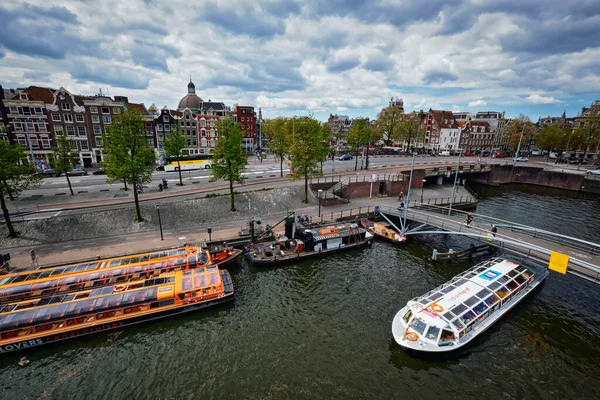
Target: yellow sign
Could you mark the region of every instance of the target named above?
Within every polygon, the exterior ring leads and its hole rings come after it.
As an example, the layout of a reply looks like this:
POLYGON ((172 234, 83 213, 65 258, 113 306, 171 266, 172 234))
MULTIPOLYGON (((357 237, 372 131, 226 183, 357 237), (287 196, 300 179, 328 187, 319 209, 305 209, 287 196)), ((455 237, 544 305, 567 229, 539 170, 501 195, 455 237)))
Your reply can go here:
POLYGON ((568 264, 569 260, 569 256, 567 255, 552 251, 550 257, 548 268, 551 270, 558 272, 562 274, 566 274, 568 264))

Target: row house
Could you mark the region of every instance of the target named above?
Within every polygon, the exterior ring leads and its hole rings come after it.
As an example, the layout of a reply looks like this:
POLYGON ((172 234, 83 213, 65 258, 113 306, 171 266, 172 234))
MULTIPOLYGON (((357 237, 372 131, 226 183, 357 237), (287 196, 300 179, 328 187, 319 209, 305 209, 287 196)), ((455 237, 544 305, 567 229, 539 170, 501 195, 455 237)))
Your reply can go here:
POLYGON ((347 144, 347 136, 349 131, 353 124, 353 120, 346 115, 337 115, 330 114, 328 121, 331 133, 331 137, 332 141, 336 147, 336 149, 340 147, 345 147, 347 144))
POLYGON ((81 148, 86 144, 78 143, 80 152, 84 153, 83 160, 83 164, 86 168, 103 161, 103 149, 104 145, 102 135, 107 134, 113 118, 115 115, 120 114, 127 101, 127 97, 121 97, 115 96, 115 100, 100 93, 99 95, 82 99, 86 110, 88 125, 90 133, 89 137, 92 149, 88 152, 81 148))
POLYGON ((424 117, 424 148, 437 152, 442 148, 440 138, 441 140, 442 129, 446 129, 446 137, 451 132, 458 128, 458 126, 453 115, 452 111, 442 110, 434 110, 430 109, 428 113, 424 117))
POLYGON ((166 162, 166 153, 164 147, 164 142, 167 136, 172 132, 176 132, 178 129, 179 123, 182 113, 174 110, 170 110, 165 106, 159 111, 161 112, 156 111, 153 117, 153 125, 155 132, 156 140, 160 163, 163 164, 166 162))
POLYGON ((6 113, 3 103, 4 99, 8 97, 12 97, 12 93, 14 93, 14 89, 13 91, 7 89, 3 89, 2 85, 0 85, 0 140, 10 142, 9 131, 8 119, 6 113))
MULTIPOLYGON (((506 130, 509 120, 505 118, 505 112, 487 111, 484 111, 475 113, 463 112, 455 112, 454 115, 456 120, 464 126, 467 121, 483 122, 487 123, 486 133, 487 135, 492 134, 492 147, 490 151, 507 149, 505 148, 509 147, 508 143, 509 139, 506 130)), ((477 150, 477 147, 468 150, 477 150)), ((483 141, 484 139, 478 139, 476 140, 483 141)), ((476 132, 479 134, 484 132, 476 132)))
POLYGON ((234 105, 232 112, 232 119, 239 124, 240 129, 243 134, 243 148, 248 153, 254 153, 256 134, 256 115, 254 111, 254 107, 234 105))
POLYGON ((203 102, 197 115, 197 126, 198 154, 207 155, 213 153, 217 141, 219 137, 218 125, 220 120, 227 117, 227 114, 231 111, 221 102, 212 102, 209 98, 209 102, 203 102))
POLYGON ((142 120, 144 123, 144 131, 145 137, 149 146, 156 149, 158 145, 158 141, 154 126, 154 117, 145 106, 143 103, 130 103, 126 97, 119 97, 115 96, 115 100, 119 99, 124 101, 126 109, 136 111, 141 115, 142 120))
POLYGON ((479 154, 486 152, 492 152, 494 145, 494 141, 495 135, 492 131, 489 122, 483 121, 474 121, 470 120, 468 121, 463 121, 458 123, 461 129, 459 148, 463 150, 472 152, 479 154))

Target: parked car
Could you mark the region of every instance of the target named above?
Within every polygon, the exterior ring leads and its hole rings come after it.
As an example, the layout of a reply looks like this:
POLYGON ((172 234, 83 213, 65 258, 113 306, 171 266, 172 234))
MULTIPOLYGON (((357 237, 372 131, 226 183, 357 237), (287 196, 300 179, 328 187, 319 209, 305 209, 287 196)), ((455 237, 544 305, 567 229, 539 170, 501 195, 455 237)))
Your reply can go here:
POLYGON ((442 151, 438 154, 441 156, 450 156, 450 151, 445 150, 447 151, 442 151))
POLYGON ((599 175, 600 175, 600 168, 592 170, 588 170, 587 169, 586 174, 599 175))
POLYGON ((569 162, 569 164, 587 164, 587 161, 582 159, 570 159, 569 162))
POLYGON ((164 165, 160 165, 156 167, 156 171, 164 171, 164 165))
POLYGON ((106 172, 104 168, 100 167, 97 168, 93 171, 93 175, 101 175, 106 174, 106 172))
POLYGON ((530 160, 526 157, 522 156, 518 157, 515 157, 514 160, 516 162, 526 162, 530 160))
POLYGON ((464 153, 464 156, 475 156, 475 154, 473 152, 469 151, 468 151, 464 153))
POLYGON ((497 152, 493 154, 493 157, 498 158, 502 158, 506 157, 506 154, 502 152, 497 152))
POLYGON ((36 172, 36 174, 44 176, 48 176, 50 177, 55 175, 55 171, 54 170, 50 168, 47 168, 41 171, 36 172))
POLYGON ((540 156, 541 154, 540 150, 532 150, 531 152, 531 156, 540 156))
POLYGON ((349 154, 345 154, 341 156, 340 155, 339 160, 352 160, 353 158, 353 156, 349 154))
POLYGON ((550 152, 548 156, 551 159, 556 159, 558 155, 558 153, 554 152, 550 152))
POLYGON ((70 171, 66 173, 70 176, 80 176, 87 175, 87 171, 85 169, 81 168, 74 168, 70 171))

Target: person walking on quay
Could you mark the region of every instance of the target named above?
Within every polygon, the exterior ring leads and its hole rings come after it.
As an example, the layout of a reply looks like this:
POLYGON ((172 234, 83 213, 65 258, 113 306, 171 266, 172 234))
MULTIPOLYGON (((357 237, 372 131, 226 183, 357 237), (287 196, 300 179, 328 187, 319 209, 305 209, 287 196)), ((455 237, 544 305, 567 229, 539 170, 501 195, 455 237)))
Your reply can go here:
POLYGON ((495 224, 492 224, 491 231, 492 236, 495 237, 497 232, 497 228, 495 224))

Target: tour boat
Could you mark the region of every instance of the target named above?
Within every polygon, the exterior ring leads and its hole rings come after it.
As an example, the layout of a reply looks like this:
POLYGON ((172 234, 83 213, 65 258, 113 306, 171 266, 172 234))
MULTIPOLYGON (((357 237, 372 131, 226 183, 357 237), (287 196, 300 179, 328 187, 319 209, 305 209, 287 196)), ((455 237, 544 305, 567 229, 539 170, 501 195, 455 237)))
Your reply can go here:
POLYGON ((457 349, 465 345, 483 332, 517 304, 546 278, 549 271, 531 267, 526 268, 510 260, 494 258, 477 265, 458 275, 448 282, 422 296, 410 300, 405 307, 400 310, 393 319, 392 330, 395 341, 405 348, 425 352, 444 352, 457 349))
POLYGON ((76 338, 88 334, 121 328, 130 325, 204 308, 234 299, 234 288, 229 273, 213 265, 208 265, 191 270, 180 270, 144 280, 140 280, 69 294, 61 294, 48 299, 29 300, 0 306, 0 354, 63 340, 76 338))
POLYGON ((360 222, 363 227, 370 232, 376 237, 374 238, 380 238, 387 241, 394 243, 400 244, 406 241, 406 237, 400 233, 380 223, 374 222, 367 219, 361 219, 360 222))
POLYGON ((334 225, 308 229, 301 224, 297 225, 292 239, 285 237, 273 242, 270 246, 261 244, 257 245, 250 244, 247 248, 247 255, 252 264, 261 265, 273 265, 286 262, 362 247, 370 244, 373 238, 372 234, 354 223, 339 223, 334 225))
POLYGON ((61 293, 68 293, 127 281, 131 279, 147 277, 166 272, 182 269, 191 269, 205 266, 210 263, 210 256, 208 252, 195 247, 184 249, 177 249, 175 255, 167 257, 158 257, 159 253, 152 253, 155 257, 146 257, 108 259, 101 262, 92 262, 70 266, 39 270, 7 275, 0 278, 0 304, 26 298, 46 297, 61 293), (126 261, 135 263, 130 264, 124 263, 126 261), (143 259, 147 261, 138 262, 143 259))

